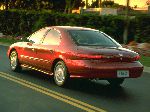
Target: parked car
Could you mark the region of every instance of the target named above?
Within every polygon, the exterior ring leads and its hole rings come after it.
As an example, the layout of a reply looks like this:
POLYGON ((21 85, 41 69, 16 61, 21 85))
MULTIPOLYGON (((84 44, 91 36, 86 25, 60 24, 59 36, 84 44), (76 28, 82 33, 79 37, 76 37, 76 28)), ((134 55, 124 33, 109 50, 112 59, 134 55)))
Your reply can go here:
POLYGON ((143 65, 138 61, 140 57, 138 53, 124 48, 112 38, 103 32, 94 29, 81 27, 63 26, 53 26, 51 27, 47 27, 43 28, 36 32, 27 38, 28 42, 19 42, 12 44, 9 48, 8 52, 8 56, 10 60, 11 69, 14 71, 20 71, 24 67, 36 70, 54 76, 55 83, 59 86, 64 86, 69 79, 74 78, 94 79, 98 79, 107 80, 110 84, 115 85, 119 85, 123 83, 124 79, 129 78, 135 78, 140 77, 143 71, 143 65))

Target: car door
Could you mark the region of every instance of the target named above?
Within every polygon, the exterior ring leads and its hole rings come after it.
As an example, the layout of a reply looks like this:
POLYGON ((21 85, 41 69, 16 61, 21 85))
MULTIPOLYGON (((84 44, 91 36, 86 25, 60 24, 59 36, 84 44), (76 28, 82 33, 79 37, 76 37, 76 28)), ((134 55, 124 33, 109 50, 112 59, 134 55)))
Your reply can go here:
POLYGON ((34 33, 27 39, 30 41, 26 43, 26 47, 24 49, 24 55, 25 53, 24 57, 26 61, 25 64, 35 67, 38 67, 38 63, 36 63, 40 60, 37 56, 37 50, 40 49, 40 45, 42 41, 42 40, 44 37, 44 36, 48 30, 49 29, 44 28, 34 33))
POLYGON ((57 55, 57 50, 59 46, 61 40, 61 36, 59 32, 55 29, 50 29, 45 36, 40 46, 39 45, 40 49, 35 50, 37 51, 37 58, 41 60, 36 63, 41 67, 39 68, 41 68, 45 70, 50 70, 51 65, 53 60, 54 60, 57 55))

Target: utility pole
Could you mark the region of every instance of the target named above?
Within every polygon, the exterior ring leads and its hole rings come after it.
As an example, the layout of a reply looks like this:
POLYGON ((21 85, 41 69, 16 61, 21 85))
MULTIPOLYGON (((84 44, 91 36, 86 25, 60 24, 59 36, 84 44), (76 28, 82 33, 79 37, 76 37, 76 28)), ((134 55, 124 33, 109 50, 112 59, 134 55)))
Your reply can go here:
POLYGON ((123 43, 126 44, 127 44, 128 34, 128 30, 130 22, 129 19, 129 6, 130 0, 127 0, 126 10, 125 21, 124 31, 123 36, 123 43))

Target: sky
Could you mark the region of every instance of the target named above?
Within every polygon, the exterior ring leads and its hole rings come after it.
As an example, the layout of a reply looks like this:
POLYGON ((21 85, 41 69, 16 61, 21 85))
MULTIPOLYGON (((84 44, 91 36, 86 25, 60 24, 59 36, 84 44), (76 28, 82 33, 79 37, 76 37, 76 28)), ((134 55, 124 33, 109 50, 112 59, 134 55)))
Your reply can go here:
MULTIPOLYGON (((138 5, 136 6, 140 7, 145 7, 146 5, 146 1, 148 0, 130 0, 130 6, 138 5)), ((124 5, 126 5, 126 1, 128 0, 114 0, 114 2, 124 5)))
MULTIPOLYGON (((149 1, 147 0, 130 0, 130 6, 133 7, 136 5, 138 6, 136 7, 146 7, 146 1, 149 1)), ((126 5, 126 1, 128 0, 114 0, 115 3, 119 3, 121 5, 126 5)), ((89 0, 89 2, 91 1, 93 0, 89 0)))

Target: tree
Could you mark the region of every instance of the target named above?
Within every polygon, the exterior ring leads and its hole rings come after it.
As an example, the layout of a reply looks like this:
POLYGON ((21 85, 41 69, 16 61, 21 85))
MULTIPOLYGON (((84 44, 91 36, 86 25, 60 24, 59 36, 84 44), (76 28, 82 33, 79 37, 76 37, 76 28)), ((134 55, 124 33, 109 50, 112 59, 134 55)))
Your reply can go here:
POLYGON ((79 7, 84 7, 85 6, 85 2, 82 0, 75 0, 75 3, 73 8, 75 9, 79 9, 79 7))
POLYGON ((108 1, 106 0, 102 2, 102 7, 112 7, 114 5, 114 1, 108 1))
POLYGON ((66 2, 65 8, 64 12, 67 13, 71 13, 71 11, 74 7, 74 9, 79 9, 79 7, 82 7, 86 4, 81 0, 65 0, 66 2))
POLYGON ((90 7, 93 8, 98 8, 99 6, 99 0, 95 0, 97 1, 92 1, 92 3, 90 7))
POLYGON ((119 3, 114 3, 112 7, 117 8, 119 8, 123 6, 118 4, 119 3))
POLYGON ((86 5, 85 3, 87 9, 88 7, 88 0, 86 0, 86 5))
POLYGON ((16 9, 20 9, 35 10, 48 9, 52 8, 52 2, 51 2, 48 0, 7 0, 8 2, 7 3, 9 7, 7 8, 14 9, 12 8, 16 9))
POLYGON ((125 24, 123 36, 123 41, 125 45, 127 43, 128 33, 128 28, 130 23, 129 20, 129 6, 130 0, 127 0, 126 14, 125 19, 125 24))
POLYGON ((103 6, 102 5, 102 0, 99 0, 99 7, 103 6))
POLYGON ((71 8, 74 7, 75 1, 76 0, 65 0, 66 2, 64 13, 70 13, 71 12, 71 8))
POLYGON ((51 9, 58 12, 64 12, 64 11, 66 4, 65 0, 49 0, 52 2, 53 6, 51 9), (61 5, 60 6, 60 4, 61 4, 61 5))
POLYGON ((9 6, 9 0, 4 0, 5 2, 5 9, 8 10, 9 6))
POLYGON ((134 5, 135 10, 138 6, 136 5, 134 5))
POLYGON ((146 1, 146 4, 149 5, 150 5, 150 0, 146 1))

